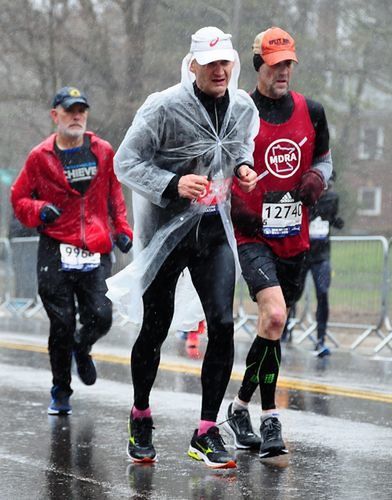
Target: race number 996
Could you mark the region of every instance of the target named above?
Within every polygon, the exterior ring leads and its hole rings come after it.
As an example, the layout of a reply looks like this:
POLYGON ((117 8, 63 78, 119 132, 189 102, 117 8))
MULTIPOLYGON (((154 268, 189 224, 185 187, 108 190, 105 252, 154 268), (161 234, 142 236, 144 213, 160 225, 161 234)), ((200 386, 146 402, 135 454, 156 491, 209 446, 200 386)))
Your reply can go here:
POLYGON ((65 247, 65 251, 68 256, 75 255, 76 257, 80 257, 83 259, 85 259, 94 255, 94 254, 89 251, 85 249, 82 249, 78 247, 74 246, 66 245, 65 247))
POLYGON ((61 257, 62 267, 68 269, 81 269, 84 265, 94 266, 99 265, 100 261, 100 253, 92 253, 87 249, 83 249, 70 244, 60 244, 60 251, 61 257))

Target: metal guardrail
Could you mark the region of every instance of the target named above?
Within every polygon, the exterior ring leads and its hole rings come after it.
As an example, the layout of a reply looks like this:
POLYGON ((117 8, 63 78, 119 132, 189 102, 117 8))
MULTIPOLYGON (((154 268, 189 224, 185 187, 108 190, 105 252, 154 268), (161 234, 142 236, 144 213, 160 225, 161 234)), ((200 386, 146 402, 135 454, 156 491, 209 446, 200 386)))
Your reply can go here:
POLYGON ((387 269, 387 278, 385 284, 385 313, 384 326, 387 332, 385 338, 374 348, 374 352, 377 353, 386 347, 392 348, 392 326, 391 322, 392 308, 392 300, 391 296, 392 292, 392 254, 391 256, 392 248, 392 237, 388 243, 388 247, 386 267, 387 269))
POLYGON ((23 315, 28 318, 33 316, 43 308, 42 303, 38 294, 38 288, 36 266, 37 258, 36 260, 39 238, 36 236, 28 237, 14 237, 9 240, 11 249, 12 268, 14 278, 13 287, 13 291, 10 296, 7 306, 7 309, 19 316, 23 315))
MULTIPOLYGON (((332 251, 331 255, 332 281, 329 294, 330 306, 330 319, 328 325, 327 336, 336 347, 340 345, 330 329, 342 329, 346 331, 360 332, 350 346, 353 351, 371 335, 375 335, 382 340, 373 351, 377 352, 387 345, 392 348, 392 330, 388 307, 392 305, 389 299, 391 295, 392 257, 391 243, 381 236, 357 237, 348 237, 332 236, 331 241, 332 251)), ((316 345, 316 340, 313 335, 317 328, 317 323, 314 317, 316 302, 313 281, 309 272, 302 298, 296 305, 296 312, 295 317, 290 319, 289 329, 301 330, 295 341, 298 344, 309 338, 316 345)), ((242 314, 240 318, 243 322, 238 325, 248 331, 251 324, 255 324, 254 317, 246 323, 246 315, 242 314)), ((244 304, 240 302, 237 310, 245 309, 244 304)))
MULTIPOLYGON (((312 279, 311 272, 307 274, 303 296, 299 302, 295 307, 295 314, 293 318, 291 318, 288 328, 292 331, 294 328, 303 330, 301 335, 296 340, 297 345, 301 343, 306 339, 310 339, 315 347, 317 344, 317 338, 313 335, 317 329, 317 323, 312 312, 315 308, 314 301, 314 284, 312 279), (298 317, 297 310, 302 303, 302 314, 298 317)), ((337 347, 339 347, 339 343, 333 334, 327 329, 326 334, 327 338, 337 347)))
MULTIPOLYGON (((387 346, 392 349, 392 336, 391 315, 392 240, 388 241, 383 237, 334 237, 330 238, 332 243, 331 263, 333 275, 330 291, 330 317, 327 334, 332 342, 338 347, 339 343, 330 330, 335 329, 343 329, 347 331, 360 331, 350 348, 354 350, 371 335, 376 335, 381 340, 373 350, 376 353, 387 346)), ((0 312, 31 318, 43 312, 43 307, 37 292, 36 263, 36 255, 39 237, 20 237, 8 239, 0 237, 0 312)), ((300 331, 300 335, 296 338, 296 343, 300 343, 306 339, 317 341, 313 336, 317 326, 313 312, 315 308, 315 296, 312 279, 308 276, 304 294, 296 307, 296 315, 290 321, 289 327, 300 331)), ((245 282, 241 279, 237 285, 235 305, 235 331, 242 330, 252 336, 256 333, 258 319, 257 307, 250 299, 245 282)), ((113 266, 113 273, 117 272, 130 262, 132 256, 120 254, 115 250, 116 260, 113 266)), ((114 311, 114 322, 122 326, 128 321, 114 311)))
MULTIPOLYGON (((360 334, 350 346, 353 351, 373 333, 383 340, 385 336, 382 329, 386 319, 386 308, 388 273, 388 241, 383 236, 367 237, 347 237, 333 236, 331 240, 331 253, 332 283, 329 294, 330 308, 330 314, 327 335, 336 346, 337 342, 331 333, 330 329, 358 330, 360 334)), ((314 301, 314 292, 309 302, 311 309, 307 316, 313 316, 311 311, 315 309, 314 301)), ((310 328, 316 329, 317 324, 314 320, 310 328)))
POLYGON ((12 293, 13 275, 12 256, 12 252, 10 244, 8 238, 0 238, 0 277, 1 275, 0 284, 0 308, 3 309, 8 302, 12 293))

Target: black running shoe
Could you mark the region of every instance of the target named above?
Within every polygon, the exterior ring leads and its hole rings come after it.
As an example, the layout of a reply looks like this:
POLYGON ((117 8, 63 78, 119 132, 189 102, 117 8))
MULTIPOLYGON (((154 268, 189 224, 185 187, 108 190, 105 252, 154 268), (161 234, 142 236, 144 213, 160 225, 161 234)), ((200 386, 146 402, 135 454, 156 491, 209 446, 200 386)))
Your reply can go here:
POLYGON ((152 439, 153 421, 151 417, 137 418, 133 419, 131 415, 128 422, 129 441, 128 442, 127 453, 130 459, 134 462, 141 463, 141 462, 148 463, 156 462, 156 452, 152 443, 152 439))
POLYGON ((236 467, 236 460, 225 450, 224 442, 217 427, 215 425, 209 429, 207 433, 198 436, 198 432, 197 428, 194 432, 188 452, 189 456, 197 460, 203 460, 206 464, 208 466, 212 468, 221 468, 223 469, 236 467))
POLYGON ((282 438, 281 431, 281 424, 277 417, 270 417, 262 418, 261 427, 260 426, 261 444, 259 454, 259 458, 268 458, 288 453, 282 438))
POLYGON ((232 411, 233 402, 231 403, 227 410, 226 421, 224 424, 226 430, 233 436, 235 445, 237 449, 245 449, 260 448, 261 441, 259 436, 254 433, 250 417, 249 412, 246 408, 232 411))
POLYGON ((76 363, 77 367, 77 371, 80 379, 85 385, 92 385, 96 382, 97 376, 95 365, 91 356, 89 353, 83 350, 79 350, 75 349, 74 352, 74 356, 76 363))

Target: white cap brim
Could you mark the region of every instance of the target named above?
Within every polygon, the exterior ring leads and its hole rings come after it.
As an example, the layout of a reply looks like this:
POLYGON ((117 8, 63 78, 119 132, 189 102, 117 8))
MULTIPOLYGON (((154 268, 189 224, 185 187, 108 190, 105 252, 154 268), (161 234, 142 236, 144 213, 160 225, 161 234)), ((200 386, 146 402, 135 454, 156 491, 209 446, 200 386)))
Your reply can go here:
POLYGON ((196 59, 197 63, 201 65, 205 65, 215 61, 221 60, 235 62, 235 49, 219 49, 220 50, 195 51, 192 55, 192 59, 196 59))

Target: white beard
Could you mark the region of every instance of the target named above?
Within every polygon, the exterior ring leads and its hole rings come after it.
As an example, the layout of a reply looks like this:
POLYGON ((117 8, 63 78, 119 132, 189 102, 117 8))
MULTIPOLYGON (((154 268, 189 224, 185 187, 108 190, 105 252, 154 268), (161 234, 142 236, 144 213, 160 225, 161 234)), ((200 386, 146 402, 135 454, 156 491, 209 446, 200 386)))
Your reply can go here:
POLYGON ((58 132, 62 135, 69 138, 73 139, 77 139, 82 137, 84 134, 86 130, 86 125, 81 128, 74 129, 70 129, 59 124, 58 128, 58 132))

